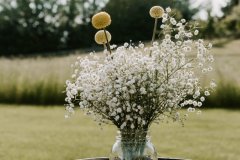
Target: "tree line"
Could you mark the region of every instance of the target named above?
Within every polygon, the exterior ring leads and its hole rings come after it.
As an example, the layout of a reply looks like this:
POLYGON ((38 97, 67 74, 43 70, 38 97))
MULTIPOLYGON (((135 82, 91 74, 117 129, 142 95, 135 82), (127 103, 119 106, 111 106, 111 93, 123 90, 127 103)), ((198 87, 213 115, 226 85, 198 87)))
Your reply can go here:
MULTIPOLYGON (((154 5, 160 5, 164 7, 171 6, 176 12, 178 18, 191 19, 199 10, 191 8, 189 0, 171 0, 169 1, 149 0, 73 0, 0 0, 0 55, 34 54, 41 52, 47 52, 96 46, 93 39, 95 32, 90 22, 93 14, 101 10, 107 11, 112 16, 112 24, 109 30, 113 36, 112 43, 122 43, 129 40, 136 41, 146 41, 151 39, 153 21, 149 16, 149 9, 154 5)), ((234 32, 234 36, 239 35, 239 26, 240 9, 238 4, 238 0, 233 0, 227 7, 223 8, 224 12, 229 13, 224 17, 218 21, 222 22, 217 24, 214 18, 210 19, 205 25, 207 29, 203 31, 211 38, 225 35, 230 36, 234 30, 238 33, 234 32)))

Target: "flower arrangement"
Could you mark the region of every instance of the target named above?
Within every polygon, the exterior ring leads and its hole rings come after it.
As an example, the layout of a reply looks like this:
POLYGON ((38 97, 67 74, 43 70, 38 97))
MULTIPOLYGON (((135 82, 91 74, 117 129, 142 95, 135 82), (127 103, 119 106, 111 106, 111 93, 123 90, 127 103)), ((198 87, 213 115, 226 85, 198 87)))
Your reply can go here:
MULTIPOLYGON (((152 123, 161 121, 170 120, 182 122, 186 119, 186 115, 182 115, 179 110, 186 106, 189 112, 200 112, 200 108, 205 100, 205 97, 209 95, 216 85, 212 80, 208 86, 202 88, 201 81, 201 76, 206 74, 212 70, 211 64, 214 59, 209 51, 213 45, 205 44, 202 39, 197 39, 198 31, 198 25, 189 23, 184 19, 178 21, 172 16, 170 7, 165 10, 159 6, 154 6, 149 12, 151 17, 155 19, 155 23, 151 45, 147 46, 140 42, 137 46, 131 43, 126 43, 122 46, 118 47, 113 51, 110 45, 111 35, 106 29, 111 23, 111 16, 105 12, 101 12, 93 16, 92 21, 93 26, 97 29, 102 29, 95 34, 95 41, 99 44, 103 44, 108 49, 104 50, 106 57, 101 61, 93 52, 90 57, 78 58, 74 65, 74 72, 71 80, 66 81, 66 99, 67 104, 66 109, 70 115, 75 112, 73 108, 77 105, 82 110, 93 117, 98 123, 114 124, 121 132, 128 133, 136 133, 140 131, 147 131, 152 123), (157 26, 157 22, 161 18, 162 22, 158 36, 161 37, 155 41, 157 26)), ((123 159, 132 159, 125 156, 123 159)))

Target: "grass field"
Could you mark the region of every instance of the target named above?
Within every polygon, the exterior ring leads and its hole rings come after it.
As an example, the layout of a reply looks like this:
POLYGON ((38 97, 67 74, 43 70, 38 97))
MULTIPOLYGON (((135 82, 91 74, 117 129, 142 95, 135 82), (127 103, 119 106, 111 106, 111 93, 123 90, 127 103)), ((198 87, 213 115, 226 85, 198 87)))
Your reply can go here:
MULTIPOLYGON (((70 65, 73 64, 78 56, 85 56, 87 52, 83 51, 76 51, 75 54, 57 57, 43 57, 21 58, 14 58, 10 59, 6 58, 0 58, 0 103, 8 103, 41 104, 62 104, 64 99, 64 94, 62 93, 66 79, 69 79, 71 75, 71 69, 70 65)), ((221 81, 229 83, 234 87, 236 86, 240 86, 240 72, 239 68, 240 56, 239 46, 240 44, 240 40, 236 40, 229 43, 222 48, 214 48, 212 51, 215 56, 215 61, 214 63, 215 69, 211 78, 214 77, 216 78, 217 82, 221 81)), ((101 52, 98 56, 102 56, 101 52)), ((235 96, 239 98, 240 100, 239 96, 235 96)), ((236 91, 239 92, 240 96, 240 91, 236 91)))
MULTIPOLYGON (((111 147, 115 140, 116 130, 113 126, 104 126, 102 130, 88 117, 77 111, 75 116, 70 119, 64 119, 64 108, 57 107, 14 106, 0 105, 0 160, 73 160, 77 158, 103 156, 107 156, 111 147)), ((204 110, 202 114, 198 116, 194 114, 190 115, 185 127, 181 127, 181 125, 172 123, 166 124, 154 125, 151 129, 152 142, 154 143, 160 156, 189 158, 195 160, 238 160, 240 156, 240 111, 228 111, 220 110, 204 110)))

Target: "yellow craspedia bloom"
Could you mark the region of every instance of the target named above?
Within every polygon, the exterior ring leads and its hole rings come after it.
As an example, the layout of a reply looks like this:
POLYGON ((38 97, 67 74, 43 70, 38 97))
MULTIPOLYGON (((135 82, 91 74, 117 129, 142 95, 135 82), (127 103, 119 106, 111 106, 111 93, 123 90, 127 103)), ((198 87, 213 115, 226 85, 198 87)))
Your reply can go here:
MULTIPOLYGON (((106 36, 105 35, 104 30, 102 30, 98 31, 95 35, 95 40, 97 44, 106 44, 107 42, 106 36)), ((111 34, 107 31, 106 30, 107 39, 108 37, 108 42, 112 41, 111 40, 111 34)))
POLYGON ((161 18, 162 17, 164 13, 164 9, 160 6, 154 6, 150 9, 149 13, 152 18, 161 18))
POLYGON ((92 23, 93 27, 95 27, 97 29, 101 29, 105 28, 111 24, 111 19, 110 15, 106 12, 100 12, 96 14, 92 17, 92 23))

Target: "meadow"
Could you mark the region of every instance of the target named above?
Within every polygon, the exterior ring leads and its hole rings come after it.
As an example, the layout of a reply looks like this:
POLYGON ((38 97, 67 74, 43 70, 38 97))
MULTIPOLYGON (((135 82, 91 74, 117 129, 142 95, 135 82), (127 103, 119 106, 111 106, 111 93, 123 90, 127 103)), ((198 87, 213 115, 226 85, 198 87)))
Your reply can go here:
MULTIPOLYGON (((64 108, 58 106, 44 107, 28 106, 0 105, 0 160, 50 160, 54 159, 61 160, 73 160, 78 158, 91 157, 108 156, 112 144, 114 143, 117 129, 113 126, 103 126, 102 130, 91 118, 78 111, 71 119, 64 119, 64 108)), ((235 160, 239 159, 240 153, 239 147, 240 143, 240 115, 240 111, 232 111, 217 109, 203 110, 201 115, 190 114, 183 128, 179 123, 160 124, 158 125, 154 124, 151 129, 151 138, 158 152, 159 156, 168 157, 176 157, 187 158, 195 160, 235 160)))
MULTIPOLYGON (((114 143, 117 129, 113 126, 104 126, 102 130, 88 117, 78 111, 71 119, 64 119, 65 110, 63 105, 65 96, 63 92, 64 88, 65 80, 70 78, 71 74, 71 64, 74 63, 78 56, 85 56, 88 54, 84 51, 76 51, 69 55, 45 57, 13 58, 0 58, 0 160, 28 160, 32 159, 37 160, 49 160, 53 159, 64 160, 71 160, 79 158, 108 156, 112 144, 114 143), (22 104, 39 104, 37 105, 24 105, 22 104), (13 103, 12 105, 2 103, 13 103)), ((159 156, 166 157, 174 157, 187 158, 195 160, 239 160, 240 152, 239 148, 240 144, 240 110, 212 109, 203 109, 202 115, 191 114, 186 122, 184 127, 176 123, 153 125, 151 131, 152 141, 157 149, 159 156)), ((215 78, 218 84, 218 87, 215 93, 207 102, 209 108, 219 107, 240 109, 240 72, 239 68, 240 56, 239 48, 240 40, 231 42, 220 48, 214 48, 212 51, 215 56, 214 71, 210 78, 215 78)), ((101 52, 97 53, 101 58, 103 56, 101 52)))
MULTIPOLYGON (((67 55, 44 57, 38 56, 26 58, 0 58, 0 103, 31 104, 51 104, 49 105, 58 104, 63 104, 65 95, 63 94, 65 81, 71 77, 72 70, 70 66, 75 62, 78 56, 82 57, 87 55, 87 51, 77 50, 67 55)), ((240 69, 239 71, 240 54, 239 50, 240 40, 236 40, 226 44, 223 47, 213 48, 212 52, 215 57, 214 67, 215 69, 210 77, 216 79, 218 85, 218 89, 208 102, 208 106, 226 107, 227 106, 234 108, 239 108, 240 100, 240 69)), ((100 52, 95 53, 100 57, 104 55, 100 52)))

